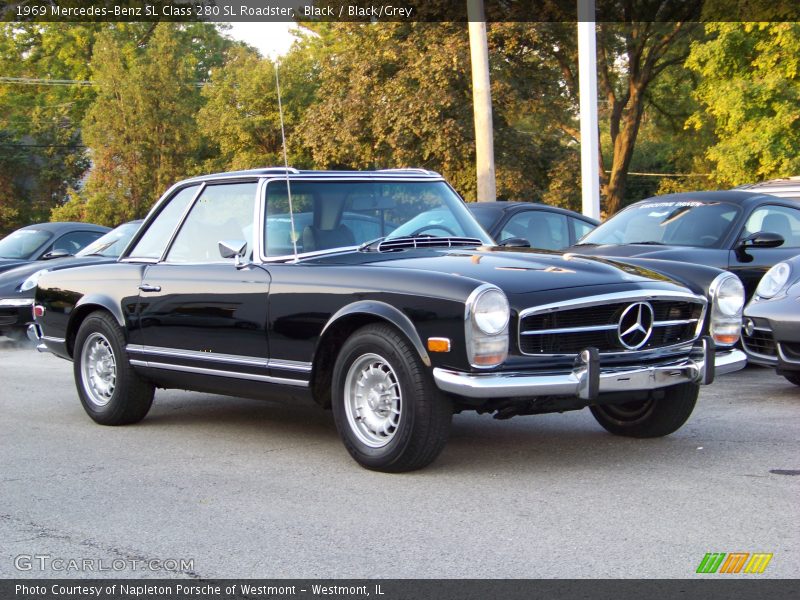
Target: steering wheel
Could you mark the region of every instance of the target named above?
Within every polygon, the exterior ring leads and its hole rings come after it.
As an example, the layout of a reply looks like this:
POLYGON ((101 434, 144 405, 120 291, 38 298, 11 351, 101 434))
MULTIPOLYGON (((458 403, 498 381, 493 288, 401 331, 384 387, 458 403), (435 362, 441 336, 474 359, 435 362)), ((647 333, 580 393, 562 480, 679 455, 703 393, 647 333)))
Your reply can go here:
POLYGON ((423 232, 429 230, 440 230, 445 232, 453 236, 458 237, 458 234, 450 228, 444 225, 438 224, 427 224, 417 229, 409 235, 412 237, 418 236, 423 232))

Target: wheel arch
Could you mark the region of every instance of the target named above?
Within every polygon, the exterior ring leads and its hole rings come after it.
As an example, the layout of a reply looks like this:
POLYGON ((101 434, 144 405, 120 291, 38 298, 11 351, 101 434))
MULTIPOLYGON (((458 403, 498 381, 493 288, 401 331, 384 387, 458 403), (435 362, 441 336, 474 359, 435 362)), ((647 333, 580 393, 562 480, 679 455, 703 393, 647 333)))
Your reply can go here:
POLYGON ((68 323, 66 334, 66 346, 70 357, 73 357, 75 341, 79 330, 84 320, 92 313, 98 311, 104 311, 112 315, 112 316, 126 334, 125 321, 121 309, 111 298, 101 295, 90 295, 84 297, 78 302, 73 310, 68 323))
POLYGON ((363 326, 373 323, 386 323, 397 329, 412 345, 425 365, 430 367, 432 363, 423 343, 412 321, 397 308, 387 303, 373 300, 361 300, 346 306, 339 310, 328 320, 321 333, 312 358, 312 368, 310 387, 315 401, 327 409, 331 403, 331 384, 334 364, 338 355, 337 350, 352 333, 363 326))

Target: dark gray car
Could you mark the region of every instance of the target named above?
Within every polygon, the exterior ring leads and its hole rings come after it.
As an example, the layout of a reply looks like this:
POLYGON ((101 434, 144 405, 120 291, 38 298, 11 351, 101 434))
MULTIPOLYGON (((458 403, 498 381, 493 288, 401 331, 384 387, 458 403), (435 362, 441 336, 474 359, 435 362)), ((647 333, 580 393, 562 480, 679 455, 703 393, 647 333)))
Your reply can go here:
POLYGON ((793 384, 800 385, 800 312, 797 307, 800 296, 800 255, 774 265, 763 277, 752 299, 745 309, 742 340, 744 349, 750 362, 776 368, 778 374, 783 376, 793 384))

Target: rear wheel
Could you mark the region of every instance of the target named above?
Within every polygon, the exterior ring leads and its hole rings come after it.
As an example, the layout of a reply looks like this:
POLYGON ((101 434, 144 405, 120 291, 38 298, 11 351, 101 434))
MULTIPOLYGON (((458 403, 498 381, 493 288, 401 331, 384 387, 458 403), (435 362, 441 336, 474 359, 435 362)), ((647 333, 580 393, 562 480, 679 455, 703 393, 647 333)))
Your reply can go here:
POLYGON ((74 375, 80 400, 88 415, 96 422, 106 425, 120 425, 136 423, 144 418, 153 404, 154 386, 140 377, 132 368, 124 351, 125 341, 123 332, 112 316, 105 312, 99 311, 90 315, 83 321, 77 334, 73 356, 74 375))
POLYGON ((699 386, 691 382, 666 388, 664 397, 657 399, 652 398, 624 403, 592 406, 590 410, 600 425, 613 434, 627 437, 648 438, 666 436, 676 431, 687 421, 693 410, 699 394, 699 386))
POLYGON ((332 404, 336 425, 343 443, 354 459, 365 468, 388 472, 400 472, 416 470, 428 465, 438 456, 447 441, 452 417, 452 402, 438 390, 414 349, 402 335, 389 325, 367 325, 356 332, 345 342, 335 364, 333 375, 332 404))

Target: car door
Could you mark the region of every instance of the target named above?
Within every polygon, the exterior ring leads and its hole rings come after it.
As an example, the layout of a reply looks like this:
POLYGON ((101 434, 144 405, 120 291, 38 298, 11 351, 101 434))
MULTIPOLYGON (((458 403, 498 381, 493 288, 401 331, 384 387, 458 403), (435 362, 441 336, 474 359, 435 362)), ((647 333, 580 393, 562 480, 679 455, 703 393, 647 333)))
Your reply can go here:
POLYGON ((220 241, 247 241, 246 258, 252 255, 257 181, 205 185, 195 200, 161 260, 146 267, 140 288, 138 311, 140 345, 133 351, 146 356, 148 366, 211 375, 226 375, 247 379, 266 377, 268 357, 266 326, 270 277, 264 269, 257 265, 236 266, 233 259, 222 259, 217 246, 220 241))
POLYGON ((781 235, 785 242, 777 248, 757 248, 749 247, 743 251, 731 250, 729 257, 729 270, 737 274, 744 284, 747 297, 751 297, 761 278, 768 269, 777 263, 800 254, 800 210, 786 206, 769 204, 756 208, 747 219, 739 238, 741 240, 754 233, 765 231, 781 235))

